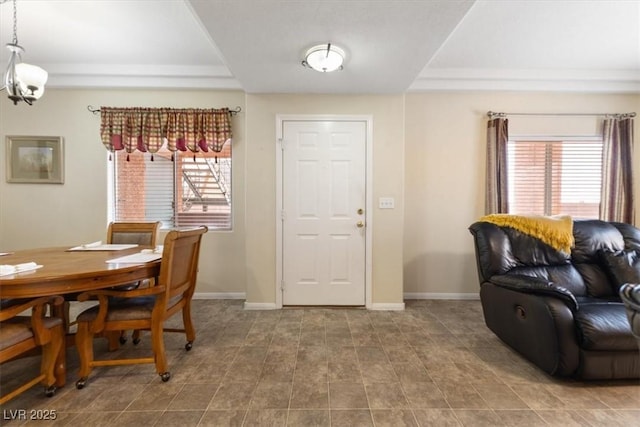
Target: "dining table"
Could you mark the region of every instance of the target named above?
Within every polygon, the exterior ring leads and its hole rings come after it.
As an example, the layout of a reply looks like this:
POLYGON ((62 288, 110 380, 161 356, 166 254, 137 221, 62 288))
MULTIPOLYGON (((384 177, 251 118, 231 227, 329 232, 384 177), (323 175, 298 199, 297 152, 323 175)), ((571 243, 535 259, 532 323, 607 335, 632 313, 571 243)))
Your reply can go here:
MULTIPOLYGON (((161 261, 161 253, 157 256, 142 256, 147 262, 139 262, 139 254, 151 255, 158 250, 153 247, 134 245, 116 250, 109 249, 109 245, 103 245, 105 249, 90 247, 85 248, 53 247, 20 250, 0 254, 0 266, 35 265, 33 269, 0 276, 0 299, 29 298, 80 293, 86 291, 109 288, 159 276, 161 261), (128 256, 137 258, 119 262, 116 260, 128 256)), ((64 344, 56 362, 56 387, 63 387, 66 382, 66 346, 64 344)), ((52 315, 62 316, 61 308, 58 308, 52 315)))

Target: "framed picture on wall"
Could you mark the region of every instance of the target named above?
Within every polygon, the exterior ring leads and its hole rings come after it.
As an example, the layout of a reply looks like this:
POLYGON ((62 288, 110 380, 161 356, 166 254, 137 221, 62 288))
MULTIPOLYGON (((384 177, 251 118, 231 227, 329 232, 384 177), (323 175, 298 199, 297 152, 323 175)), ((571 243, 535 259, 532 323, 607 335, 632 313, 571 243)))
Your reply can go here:
POLYGON ((64 149, 62 137, 37 136, 6 136, 7 151, 6 158, 6 180, 10 183, 31 183, 64 184, 64 149))

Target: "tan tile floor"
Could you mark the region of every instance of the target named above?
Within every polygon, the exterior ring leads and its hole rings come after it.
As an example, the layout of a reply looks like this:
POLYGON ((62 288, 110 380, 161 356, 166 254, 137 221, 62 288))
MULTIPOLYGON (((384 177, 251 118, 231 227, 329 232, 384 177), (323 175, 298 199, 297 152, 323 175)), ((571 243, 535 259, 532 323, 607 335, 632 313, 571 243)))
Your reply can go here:
MULTIPOLYGON (((242 301, 196 300, 193 304, 198 335, 192 351, 185 353, 183 334, 167 334, 166 345, 170 357, 172 379, 163 384, 150 364, 95 369, 85 389, 74 388, 78 364, 76 354, 71 348, 68 385, 47 399, 38 385, 2 407, 0 425, 137 426, 471 426, 640 426, 640 381, 582 382, 550 378, 500 342, 484 325, 479 301, 407 301, 404 312, 367 311, 362 309, 294 308, 275 311, 243 311, 242 301), (14 419, 20 408, 29 416, 55 411, 56 421, 14 419)), ((5 364, 0 372, 2 386, 13 384, 24 373, 37 368, 37 357, 5 364)), ((148 349, 149 338, 136 347, 129 342, 114 354, 135 354, 148 349)), ((96 344, 96 353, 109 356, 101 339, 96 344)))

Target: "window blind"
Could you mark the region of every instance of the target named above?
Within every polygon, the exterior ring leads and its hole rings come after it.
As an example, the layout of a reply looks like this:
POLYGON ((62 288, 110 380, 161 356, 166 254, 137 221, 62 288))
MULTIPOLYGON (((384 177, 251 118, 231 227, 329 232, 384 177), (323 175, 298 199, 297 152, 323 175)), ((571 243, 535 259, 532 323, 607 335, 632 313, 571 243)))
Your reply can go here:
POLYGON ((532 140, 511 140, 507 143, 509 195, 509 213, 549 215, 565 214, 583 218, 599 218, 601 186, 602 156, 602 139, 584 139, 532 140))
POLYGON ((161 221, 163 228, 181 227, 205 225, 213 229, 231 229, 231 148, 229 143, 221 153, 207 152, 193 153, 189 151, 172 153, 164 148, 154 154, 152 162, 148 153, 118 151, 114 153, 114 192, 114 216, 116 221, 161 221))

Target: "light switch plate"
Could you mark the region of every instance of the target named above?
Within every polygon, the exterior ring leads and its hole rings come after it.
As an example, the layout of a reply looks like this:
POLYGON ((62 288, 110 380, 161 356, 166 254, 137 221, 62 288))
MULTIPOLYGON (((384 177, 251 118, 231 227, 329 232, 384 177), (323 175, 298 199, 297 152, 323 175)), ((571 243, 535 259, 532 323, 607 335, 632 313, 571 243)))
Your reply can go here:
POLYGON ((379 200, 379 208, 382 209, 394 209, 395 205, 395 203, 394 198, 390 197, 380 197, 379 200))

